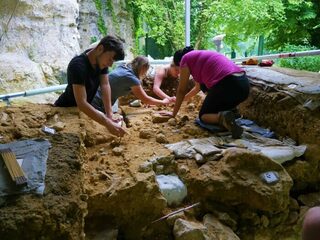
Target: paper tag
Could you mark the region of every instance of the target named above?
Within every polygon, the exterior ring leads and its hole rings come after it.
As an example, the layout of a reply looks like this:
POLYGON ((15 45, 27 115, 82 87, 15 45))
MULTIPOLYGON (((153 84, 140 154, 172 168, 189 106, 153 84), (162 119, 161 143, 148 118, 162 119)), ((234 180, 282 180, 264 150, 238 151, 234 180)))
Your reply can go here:
POLYGON ((16 159, 20 167, 22 166, 23 160, 24 159, 17 159, 19 158, 16 159))
POLYGON ((55 135, 55 130, 52 128, 51 128, 44 126, 42 129, 43 132, 48 133, 53 135, 54 133, 55 135))

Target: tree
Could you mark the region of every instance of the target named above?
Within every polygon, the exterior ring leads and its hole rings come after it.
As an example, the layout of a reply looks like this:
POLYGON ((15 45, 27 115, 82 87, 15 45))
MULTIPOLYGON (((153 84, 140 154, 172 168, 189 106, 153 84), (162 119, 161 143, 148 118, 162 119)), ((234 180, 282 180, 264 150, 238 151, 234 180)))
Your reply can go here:
POLYGON ((169 48, 170 53, 179 47, 183 46, 184 38, 184 1, 180 0, 127 0, 127 3, 132 11, 134 15, 134 19, 136 28, 135 34, 137 39, 144 36, 148 32, 148 36, 154 39, 158 45, 164 48, 169 48))
POLYGON ((193 6, 195 6, 193 13, 194 24, 198 25, 193 27, 192 34, 197 47, 200 48, 207 48, 210 38, 215 35, 224 33, 226 35, 225 42, 233 48, 237 48, 237 43, 240 41, 245 41, 250 37, 257 37, 260 35, 269 35, 272 31, 277 23, 278 22, 284 22, 284 9, 281 0, 244 0, 240 1, 232 0, 218 0, 214 1, 210 0, 203 0, 199 1, 193 0, 193 6))
MULTIPOLYGON (((261 35, 265 36, 268 45, 270 49, 276 49, 287 44, 307 44, 320 47, 320 5, 319 0, 191 0, 191 44, 198 49, 207 49, 212 47, 211 37, 220 34, 226 34, 224 41, 233 48, 238 48, 238 42, 245 41, 249 38, 257 38, 261 35)), ((145 36, 146 29, 142 30, 145 23, 148 27, 148 35, 154 39, 158 45, 172 53, 176 50, 184 46, 184 0, 127 0, 127 1, 134 13, 136 26, 140 30, 136 30, 137 36, 145 36)))
POLYGON ((283 48, 285 44, 302 45, 309 45, 314 46, 320 48, 320 4, 319 0, 283 0, 283 4, 285 9, 285 22, 279 22, 275 27, 273 33, 269 38, 267 44, 270 49, 279 49, 283 48))

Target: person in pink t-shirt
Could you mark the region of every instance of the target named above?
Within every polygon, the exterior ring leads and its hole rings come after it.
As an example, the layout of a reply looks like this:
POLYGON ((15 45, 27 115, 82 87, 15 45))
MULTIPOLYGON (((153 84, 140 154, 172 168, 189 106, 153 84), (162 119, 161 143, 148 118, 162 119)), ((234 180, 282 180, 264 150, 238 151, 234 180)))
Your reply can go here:
POLYGON ((176 51, 174 55, 174 61, 175 65, 180 66, 180 79, 176 97, 176 100, 172 116, 175 117, 180 109, 183 100, 188 100, 195 95, 201 90, 207 94, 199 113, 199 117, 202 122, 212 124, 218 124, 231 131, 233 139, 241 137, 243 129, 235 123, 235 114, 230 110, 236 107, 248 97, 250 86, 249 82, 243 70, 225 56, 217 52, 206 50, 195 50, 191 47, 186 47, 186 48, 176 51), (188 92, 187 91, 187 84, 191 74, 195 82, 195 87, 188 92))

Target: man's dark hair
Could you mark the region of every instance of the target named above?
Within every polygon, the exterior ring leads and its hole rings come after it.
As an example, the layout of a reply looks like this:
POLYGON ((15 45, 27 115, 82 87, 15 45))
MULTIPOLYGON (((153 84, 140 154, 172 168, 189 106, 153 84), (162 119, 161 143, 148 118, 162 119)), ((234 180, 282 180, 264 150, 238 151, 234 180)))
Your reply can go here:
POLYGON ((108 35, 101 39, 101 40, 98 45, 98 46, 101 45, 104 47, 104 52, 108 51, 112 51, 116 52, 116 54, 114 58, 115 61, 123 60, 125 55, 124 54, 123 45, 120 39, 110 35, 108 35))
POLYGON ((189 47, 185 47, 184 49, 177 50, 174 54, 174 56, 173 61, 176 66, 180 66, 180 62, 183 56, 187 53, 193 50, 194 50, 192 46, 187 46, 189 47))

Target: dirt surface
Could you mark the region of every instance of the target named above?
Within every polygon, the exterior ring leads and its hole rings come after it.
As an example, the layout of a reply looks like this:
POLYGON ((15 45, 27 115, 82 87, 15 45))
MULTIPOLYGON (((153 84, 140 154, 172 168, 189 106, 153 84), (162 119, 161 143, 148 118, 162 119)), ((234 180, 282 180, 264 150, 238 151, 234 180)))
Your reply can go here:
MULTIPOLYGON (((1 198, 0 217, 0 229, 1 239, 80 239, 84 237, 83 229, 84 221, 83 219, 86 212, 86 203, 83 197, 83 177, 81 173, 80 143, 80 139, 77 133, 70 131, 66 133, 50 136, 41 132, 40 128, 56 114, 58 114, 56 110, 44 105, 29 105, 22 107, 13 107, 1 109, 1 125, 0 134, 2 143, 10 142, 14 140, 36 138, 45 138, 49 140, 52 146, 49 152, 49 156, 47 162, 47 170, 45 184, 45 191, 43 196, 38 196, 34 194, 28 194, 17 196, 12 196, 5 198, 1 198)), ((73 119, 76 114, 71 112, 65 115, 66 120, 71 114, 73 119)), ((79 128, 79 124, 75 124, 74 129, 79 128)))
MULTIPOLYGON (((167 213, 193 203, 197 196, 190 196, 183 202, 183 206, 168 208, 155 180, 155 172, 170 173, 175 172, 179 174, 185 168, 190 169, 187 178, 189 182, 201 174, 198 164, 193 160, 179 160, 175 163, 146 173, 140 170, 140 166, 148 160, 160 156, 169 156, 173 154, 163 145, 189 139, 208 137, 213 135, 194 124, 203 97, 200 93, 191 103, 184 104, 177 118, 163 121, 154 114, 161 110, 171 110, 172 106, 166 107, 151 107, 131 108, 126 105, 127 98, 122 101, 122 113, 126 121, 123 125, 129 133, 120 139, 110 135, 105 128, 90 119, 75 108, 57 108, 47 105, 32 104, 0 108, 0 143, 7 143, 15 140, 31 138, 47 138, 52 144, 48 158, 45 195, 41 197, 29 194, 1 199, 0 212, 0 231, 1 239, 40 239, 73 239, 102 239, 127 239, 174 239, 172 231, 173 225, 164 221, 154 225, 150 223, 167 213), (44 126, 54 127, 58 132, 54 135, 47 135, 40 130, 44 126)), ((300 143, 307 143, 309 147, 305 156, 294 163, 284 166, 294 181, 294 191, 292 197, 297 197, 303 192, 310 191, 309 185, 314 192, 319 182, 317 148, 320 142, 319 133, 319 111, 305 109, 301 103, 282 91, 278 84, 276 88, 267 84, 254 84, 249 99, 239 108, 244 117, 254 120, 262 126, 269 127, 281 137, 288 136, 300 143), (311 169, 316 170, 310 175, 311 169)), ((202 207, 185 213, 197 219, 201 219, 206 212, 215 212, 218 207, 220 212, 228 212, 233 217, 237 212, 237 218, 224 220, 244 239, 274 239, 274 232, 286 231, 283 236, 298 233, 302 217, 306 209, 302 210, 295 199, 289 208, 282 212, 273 212, 265 213, 244 207, 230 207, 220 204, 205 202, 202 207), (268 238, 259 238, 259 234, 268 238), (287 227, 280 227, 283 222, 287 227), (270 225, 265 219, 270 219, 270 225)), ((219 164, 210 163, 206 167, 212 167, 215 172, 220 172, 219 164)), ((196 182, 190 192, 199 195, 196 182)))
MULTIPOLYGON (((177 121, 177 125, 169 125, 168 122, 160 123, 152 123, 152 114, 156 113, 160 110, 167 109, 163 107, 145 108, 134 108, 126 106, 122 108, 127 112, 126 117, 129 121, 130 128, 126 128, 128 133, 122 138, 118 138, 111 136, 104 139, 100 144, 87 148, 87 156, 90 160, 85 165, 84 169, 87 174, 85 174, 86 183, 90 183, 90 179, 98 169, 102 167, 108 173, 112 175, 132 175, 137 172, 140 164, 149 159, 156 156, 170 154, 170 151, 161 143, 157 142, 156 136, 163 133, 168 143, 174 143, 186 138, 195 137, 200 137, 209 136, 207 132, 196 126, 192 123, 197 115, 197 110, 190 114, 183 115, 184 110, 182 108, 182 116, 177 121), (150 131, 150 137, 144 138, 139 137, 142 131, 150 131), (123 151, 118 156, 111 151, 116 147, 120 147, 123 151)), ((107 135, 106 130, 101 126, 88 119, 84 125, 87 134, 86 138, 98 139, 103 138, 103 135, 107 135)), ((101 188, 92 188, 92 184, 84 185, 93 194, 103 192, 110 187, 111 181, 107 181, 107 185, 104 180, 101 188)))
MULTIPOLYGON (((131 127, 127 128, 128 134, 120 140, 110 135, 105 128, 91 120, 75 108, 57 108, 46 105, 29 104, 12 107, 2 107, 0 114, 1 123, 0 136, 1 143, 6 143, 20 139, 47 138, 52 144, 47 165, 46 186, 45 195, 41 197, 30 194, 6 198, 1 201, 1 236, 5 239, 32 239, 41 236, 48 236, 48 239, 80 239, 83 234, 84 217, 88 211, 88 218, 97 217, 102 214, 114 211, 117 216, 115 224, 126 226, 131 221, 128 215, 135 218, 141 228, 162 214, 165 209, 164 201, 155 182, 154 174, 140 178, 137 174, 139 165, 145 161, 155 156, 170 154, 169 150, 156 141, 156 135, 163 132, 168 142, 175 142, 185 138, 208 136, 208 133, 193 125, 187 134, 184 129, 189 121, 196 116, 196 111, 178 122, 178 126, 171 126, 166 123, 153 124, 151 115, 162 108, 141 108, 141 113, 126 116, 129 120, 131 127), (114 205, 109 203, 112 209, 101 206, 116 185, 120 189, 128 189, 133 185, 133 191, 126 203, 123 197, 123 209, 138 208, 138 212, 123 214, 119 213, 119 196, 115 199, 114 205), (158 195, 159 201, 154 202, 154 206, 149 208, 150 216, 146 217, 146 208, 141 208, 136 205, 144 201, 153 201, 158 195), (44 126, 52 127, 58 131, 55 135, 44 134, 40 129, 44 126), (139 137, 140 131, 150 129, 152 135, 147 140, 139 137), (138 191, 141 195, 141 201, 131 200, 138 191), (139 182, 152 182, 151 186, 144 186, 140 189, 139 182), (115 147, 123 149, 119 155, 112 152, 115 147), (145 196, 145 191, 151 191, 149 199, 145 196), (88 210, 83 200, 88 200, 88 210), (154 209, 158 206, 162 205, 158 210, 154 209), (134 203, 130 207, 130 201, 134 203), (22 223, 23 228, 19 227, 22 223)), ((128 233, 132 232, 135 227, 131 226, 128 233)), ((90 229, 90 220, 86 228, 90 229)), ((128 192, 122 190, 127 197, 128 192)), ((197 107, 192 103, 191 108, 197 107)), ((132 109, 135 113, 138 109, 132 109)), ((90 232, 86 235, 90 238, 90 232)))

